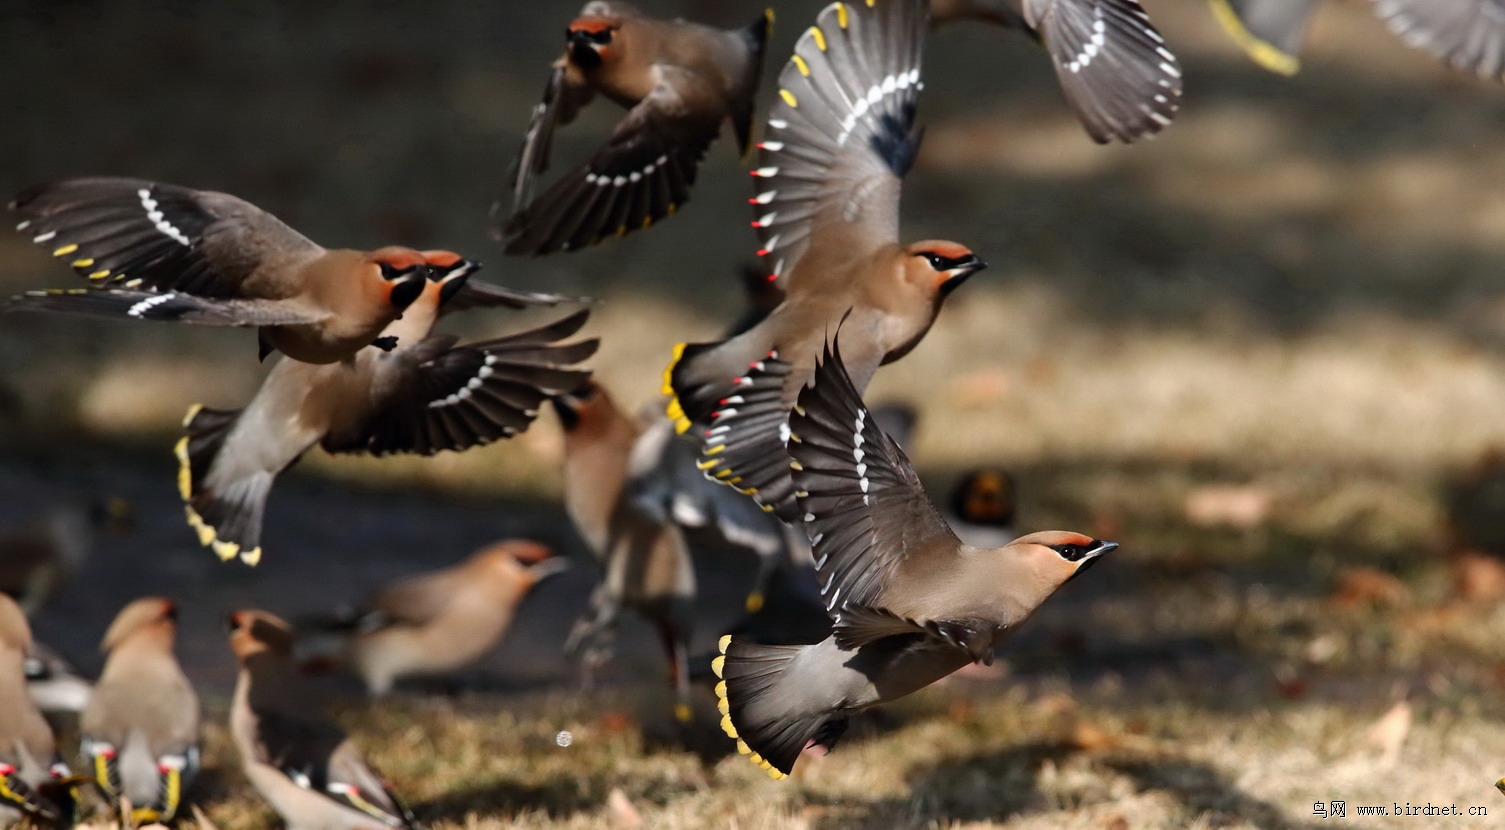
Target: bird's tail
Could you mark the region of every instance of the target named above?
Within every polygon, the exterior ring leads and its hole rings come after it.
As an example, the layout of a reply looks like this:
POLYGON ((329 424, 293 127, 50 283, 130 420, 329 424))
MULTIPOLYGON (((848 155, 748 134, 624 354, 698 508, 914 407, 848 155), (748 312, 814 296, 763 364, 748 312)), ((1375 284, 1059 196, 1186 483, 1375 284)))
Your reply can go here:
POLYGON ((761 76, 767 44, 772 34, 775 16, 773 9, 768 7, 760 16, 738 32, 748 45, 750 57, 748 68, 749 75, 739 96, 733 104, 732 118, 741 154, 746 158, 751 146, 752 125, 756 115, 756 94, 761 76))
POLYGON ((1214 16, 1230 37, 1249 54, 1254 61, 1269 71, 1285 75, 1294 75, 1300 68, 1298 53, 1315 1, 1277 3, 1246 0, 1209 0, 1214 16))
POLYGON ((225 446, 227 437, 241 414, 241 410, 216 410, 196 405, 189 410, 184 422, 186 434, 175 447, 179 462, 179 488, 189 525, 196 531, 201 544, 212 548, 221 559, 227 561, 238 557, 247 564, 255 566, 261 557, 260 536, 264 506, 276 474, 261 470, 219 486, 209 487, 206 482, 217 463, 225 446))
POLYGON ((724 636, 719 644, 722 655, 713 660, 712 669, 721 679, 716 686, 723 730, 736 741, 738 750, 779 780, 788 775, 802 751, 811 745, 832 749, 848 725, 845 717, 828 709, 813 710, 804 704, 807 696, 791 686, 795 676, 790 670, 790 662, 816 646, 762 645, 724 636))

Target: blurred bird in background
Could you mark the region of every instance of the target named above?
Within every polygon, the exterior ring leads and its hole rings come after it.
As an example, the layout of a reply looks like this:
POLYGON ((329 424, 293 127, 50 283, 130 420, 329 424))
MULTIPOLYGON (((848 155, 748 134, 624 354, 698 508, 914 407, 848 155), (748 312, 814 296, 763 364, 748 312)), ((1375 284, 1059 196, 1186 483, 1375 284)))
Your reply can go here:
POLYGON ((567 568, 568 560, 553 556, 546 546, 518 538, 487 546, 451 568, 408 577, 380 590, 357 607, 325 617, 298 621, 296 652, 300 662, 312 670, 335 664, 356 673, 372 696, 386 695, 397 680, 411 676, 436 676, 451 673, 474 662, 500 642, 509 629, 518 607, 539 582, 567 568))
POLYGON ((102 673, 80 721, 80 751, 97 785, 115 806, 129 805, 129 814, 120 818, 131 825, 171 822, 178 814, 200 767, 199 732, 200 710, 198 697, 173 653, 177 624, 177 605, 163 597, 146 597, 134 601, 121 610, 105 635, 101 646, 108 656, 102 673))

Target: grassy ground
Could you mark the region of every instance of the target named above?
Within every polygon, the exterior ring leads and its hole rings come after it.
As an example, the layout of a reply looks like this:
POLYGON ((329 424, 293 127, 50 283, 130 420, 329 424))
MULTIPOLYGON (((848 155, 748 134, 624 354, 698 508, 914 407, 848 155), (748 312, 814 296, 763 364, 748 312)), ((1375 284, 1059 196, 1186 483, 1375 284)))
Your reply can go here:
MULTIPOLYGON (((1019 473, 1024 528, 1070 527, 1124 542, 1124 548, 1050 603, 1009 653, 1003 677, 959 679, 862 719, 832 757, 804 760, 792 782, 769 782, 714 732, 708 699, 694 752, 676 748, 650 680, 586 698, 569 691, 341 705, 339 715, 425 819, 440 827, 1031 828, 1319 827, 1313 801, 1346 800, 1349 826, 1494 826, 1505 805, 1491 785, 1505 770, 1505 612, 1494 602, 1461 598, 1445 485, 1505 440, 1505 201, 1500 88, 1456 77, 1392 40, 1362 3, 1323 3, 1305 70, 1293 81, 1259 73, 1220 36, 1199 1, 1149 4, 1187 69, 1186 108, 1161 139, 1129 149, 1091 146, 1063 108, 1045 63, 1025 43, 991 31, 941 32, 927 64, 926 146, 905 191, 905 237, 950 236, 971 244, 994 265, 953 297, 926 342, 877 378, 871 396, 924 403, 915 461, 939 489, 961 465, 996 460, 1019 473), (1486 807, 1492 816, 1436 819, 1358 817, 1356 807, 1399 803, 1486 807)), ((672 343, 714 336, 738 307, 733 273, 750 250, 745 179, 725 146, 713 147, 691 208, 650 232, 567 257, 506 261, 484 235, 484 216, 556 44, 521 25, 524 3, 427 3, 197 4, 24 3, 0 30, 0 55, 27 70, 0 73, 12 118, 0 137, 0 193, 61 176, 100 172, 148 176, 240 193, 330 244, 450 246, 489 261, 484 277, 514 286, 597 294, 598 376, 631 405, 651 405, 672 343)), ((261 379, 249 334, 10 316, 0 319, 0 449, 44 459, 78 439, 150 448, 160 470, 132 496, 153 507, 152 565, 179 582, 155 582, 113 560, 115 592, 179 587, 201 562, 178 521, 167 450, 188 404, 240 405, 261 379)), ((425 555, 440 560, 495 531, 476 514, 360 495, 375 487, 468 504, 501 494, 556 495, 559 433, 549 418, 506 445, 429 460, 307 459, 271 506, 288 552, 230 587, 218 581, 213 601, 280 599, 304 611, 328 599, 308 587, 366 588, 425 555)), ((203 803, 226 830, 268 826, 275 820, 245 788, 222 730, 211 727, 203 803)), ((0 235, 0 289, 65 285, 72 278, 18 235, 0 235)), ((190 670, 222 714, 229 670, 213 634, 190 670)), ((561 158, 582 158, 616 115, 602 111, 562 135, 561 158)), ((777 59, 820 3, 781 3, 777 59)), ((747 20, 761 4, 655 4, 747 20)), ((557 512, 506 513, 507 532, 538 532, 557 512)), ((455 324, 477 338, 521 324, 504 315, 455 324)), ((115 607, 129 596, 72 594, 62 607, 115 607)), ((7 511, 35 496, 29 473, 3 494, 7 511)), ((209 626, 222 610, 204 597, 188 616, 209 626)), ((579 2, 557 0, 548 19, 563 22, 579 2)), ((101 453, 100 468, 139 463, 101 453)), ((96 630, 57 634, 92 645, 96 630)))

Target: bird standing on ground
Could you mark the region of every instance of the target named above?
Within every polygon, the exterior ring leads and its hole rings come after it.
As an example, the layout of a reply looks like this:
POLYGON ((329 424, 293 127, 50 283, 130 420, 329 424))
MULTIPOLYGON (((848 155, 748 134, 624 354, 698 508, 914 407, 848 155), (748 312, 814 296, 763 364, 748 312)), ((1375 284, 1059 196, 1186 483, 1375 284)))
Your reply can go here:
MULTIPOLYGON (((722 656, 713 661, 725 732, 738 741, 738 748, 778 778, 788 774, 807 745, 833 748, 854 712, 916 691, 972 662, 991 662, 993 652, 1060 586, 1118 545, 1067 532, 1033 533, 997 550, 978 549, 958 540, 927 497, 902 450, 877 427, 843 365, 839 349, 829 346, 789 421, 796 498, 811 541, 833 634, 817 645, 764 646, 726 636, 721 640, 722 656)), ((770 359, 755 375, 788 375, 793 367, 770 359)))
POLYGON ((230 644, 241 666, 230 711, 230 730, 245 772, 254 787, 281 816, 290 830, 369 830, 373 828, 417 828, 414 817, 392 792, 388 784, 368 766, 360 751, 338 725, 318 711, 292 659, 293 630, 286 622, 264 611, 243 610, 229 615, 230 644))
POLYGON ((132 825, 171 822, 178 813, 184 797, 199 769, 199 700, 173 654, 177 614, 175 603, 163 597, 148 597, 134 601, 121 610, 103 638, 102 647, 108 654, 104 669, 80 721, 80 749, 98 785, 113 802, 127 801, 133 809, 127 818, 132 825))
POLYGON ((68 770, 59 757, 51 728, 27 694, 24 666, 25 656, 31 641, 30 628, 19 606, 7 596, 0 595, 0 825, 8 826, 19 821, 29 821, 41 825, 71 826, 72 804, 67 782, 68 770))
POLYGON ((696 582, 690 551, 678 526, 635 502, 628 487, 634 450, 645 428, 622 412, 599 385, 593 382, 575 392, 555 397, 553 402, 564 429, 564 500, 571 520, 596 557, 603 572, 601 583, 592 596, 590 612, 573 626, 565 650, 584 659, 588 673, 609 656, 618 613, 623 606, 637 611, 656 627, 669 660, 671 685, 676 694, 675 715, 682 723, 691 719, 688 656, 696 582))
POLYGON ((1115 140, 1130 144, 1169 125, 1177 112, 1183 88, 1180 65, 1138 0, 930 0, 932 22, 937 25, 956 20, 980 20, 1022 31, 1046 47, 1064 94, 1089 135, 1100 144, 1115 140))
POLYGON ((96 315, 122 319, 168 320, 211 325, 258 327, 262 357, 275 349, 299 361, 322 364, 344 360, 368 345, 422 293, 430 268, 420 251, 394 246, 368 251, 323 248, 256 206, 231 195, 142 180, 104 177, 71 179, 27 190, 9 205, 23 220, 16 226, 93 283, 92 288, 30 292, 12 300, 13 307, 96 315))
MULTIPOLYGON (((1505 81, 1505 0, 1370 0, 1374 11, 1395 35, 1412 48, 1423 50, 1457 70, 1486 80, 1505 81)), ((1280 74, 1293 75, 1301 68, 1299 58, 1308 25, 1319 0, 1210 0, 1214 15, 1227 32, 1261 67, 1280 74)))
POLYGON ((477 290, 466 284, 466 273, 458 264, 429 282, 404 315, 382 332, 399 343, 388 352, 374 346, 360 350, 350 362, 316 365, 285 359, 272 368, 252 401, 242 410, 214 410, 195 405, 185 418, 186 436, 178 442, 179 486, 189 521, 203 543, 226 561, 238 556, 250 565, 260 560, 263 510, 274 479, 316 443, 331 453, 411 453, 431 455, 442 450, 463 450, 526 431, 546 396, 578 387, 590 372, 573 366, 596 352, 597 339, 560 344, 584 325, 589 313, 584 310, 550 324, 487 341, 458 345, 455 335, 429 335, 447 300, 461 306, 554 304, 570 298, 508 291, 491 285, 477 290))
POLYGON ((859 388, 864 388, 880 365, 902 358, 925 336, 946 296, 986 263, 958 243, 932 240, 902 246, 898 243, 900 186, 917 153, 920 136, 915 124, 926 17, 924 0, 872 0, 829 5, 797 44, 794 56, 780 75, 779 97, 770 114, 757 169, 756 226, 773 279, 786 278, 787 298, 766 319, 744 333, 717 343, 679 345, 665 375, 670 417, 682 432, 695 427, 707 474, 742 491, 787 521, 797 517, 782 448, 786 416, 827 340, 844 317, 849 371, 859 388), (793 366, 787 377, 754 383, 745 375, 771 354, 793 366))
POLYGON ((673 213, 687 201, 700 162, 725 120, 731 119, 741 151, 747 152, 764 47, 773 21, 770 11, 743 29, 726 31, 683 20, 653 20, 622 0, 592 0, 566 28, 566 51, 554 64, 541 103, 536 106, 512 178, 514 211, 501 230, 510 254, 542 254, 579 248, 642 228, 673 213), (570 121, 598 93, 629 109, 603 148, 536 199, 531 198, 535 178, 547 168, 554 129, 570 121))
POLYGON ((437 675, 453 671, 476 661, 507 633, 519 605, 539 581, 563 569, 568 560, 551 556, 547 547, 527 540, 509 540, 485 547, 454 567, 409 577, 378 591, 357 610, 299 628, 300 654, 309 643, 316 661, 324 658, 320 643, 333 637, 334 659, 359 675, 372 696, 387 694, 397 679, 413 675, 437 675))

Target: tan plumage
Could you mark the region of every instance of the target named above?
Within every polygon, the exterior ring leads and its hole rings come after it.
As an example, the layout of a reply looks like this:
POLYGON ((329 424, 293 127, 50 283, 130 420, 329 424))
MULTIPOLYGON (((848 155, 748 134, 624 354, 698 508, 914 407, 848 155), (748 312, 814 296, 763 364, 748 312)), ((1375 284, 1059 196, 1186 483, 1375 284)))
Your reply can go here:
POLYGON ((764 45, 772 22, 771 11, 741 30, 725 31, 682 20, 655 20, 622 0, 592 0, 566 28, 567 50, 553 66, 543 100, 535 109, 513 176, 513 212, 501 232, 508 240, 508 254, 542 254, 578 248, 643 228, 673 213, 688 200, 699 163, 725 120, 731 120, 744 153, 747 149, 764 45), (587 163, 568 174, 535 200, 531 195, 535 178, 547 168, 553 131, 570 120, 598 93, 629 109, 607 142, 587 163))
POLYGON ((0 594, 0 825, 8 825, 24 818, 46 825, 65 824, 70 817, 72 803, 67 803, 67 791, 55 785, 68 771, 59 758, 52 730, 27 693, 24 666, 25 655, 31 641, 30 629, 20 607, 8 597, 0 594))
POLYGON ((900 184, 919 147, 914 117, 926 16, 923 0, 874 0, 874 4, 835 4, 821 13, 816 25, 799 40, 794 58, 780 76, 780 99, 771 111, 758 167, 757 221, 772 279, 787 280, 787 299, 759 324, 725 342, 681 346, 666 373, 666 391, 674 395, 668 412, 682 431, 694 428, 703 445, 706 473, 740 489, 787 520, 793 516, 792 490, 781 458, 781 425, 825 344, 843 318, 848 368, 860 390, 881 365, 905 356, 927 333, 947 295, 986 263, 958 243, 934 240, 903 245, 898 241, 900 184), (772 353, 794 368, 779 388, 750 389, 741 379, 750 367, 772 353))
POLYGON ((323 248, 256 206, 230 195, 141 180, 105 177, 70 179, 22 192, 9 207, 23 219, 17 227, 92 282, 95 288, 29 293, 12 300, 18 307, 132 319, 170 320, 211 325, 258 327, 264 355, 270 348, 307 363, 329 363, 345 359, 370 344, 421 293, 430 269, 421 251, 395 246, 369 251, 323 248))
POLYGON ((232 702, 229 726, 245 772, 254 787, 281 816, 290 830, 363 830, 392 827, 416 828, 412 816, 377 773, 373 772, 354 743, 316 705, 291 658, 293 632, 286 622, 264 611, 242 610, 229 615, 230 644, 241 666, 232 702))
POLYGON ((362 678, 371 695, 386 694, 397 679, 414 675, 436 676, 464 667, 484 655, 505 635, 521 602, 540 580, 561 570, 566 560, 552 557, 545 546, 526 540, 508 540, 485 547, 451 568, 409 577, 379 591, 353 613, 304 627, 299 639, 323 640, 333 636, 340 661, 362 678))
POLYGON ((185 421, 186 436, 177 444, 180 495, 199 540, 222 558, 257 564, 262 553, 261 532, 265 503, 276 477, 317 443, 329 452, 381 455, 397 453, 433 454, 443 450, 461 451, 519 434, 530 426, 546 396, 575 388, 589 377, 589 371, 573 365, 595 353, 597 340, 560 343, 583 327, 589 313, 584 310, 549 324, 485 341, 460 345, 454 335, 430 335, 434 323, 450 307, 553 305, 571 299, 557 295, 526 293, 467 282, 474 265, 449 252, 424 252, 432 274, 420 295, 381 335, 397 342, 389 350, 369 345, 344 362, 316 365, 285 358, 272 368, 252 401, 241 411, 192 407, 185 421))
POLYGON ((978 20, 1020 30, 1041 43, 1049 53, 1062 89, 1088 134, 1099 143, 1114 141, 1130 143, 1155 134, 1170 124, 1178 109, 1182 92, 1181 68, 1138 0, 930 0, 931 21, 936 25, 959 20, 978 20))
MULTIPOLYGON (((826 349, 825 358, 799 396, 799 407, 791 418, 789 451, 801 517, 813 546, 817 575, 834 629, 830 638, 810 646, 764 646, 727 637, 721 640, 722 657, 714 661, 725 731, 738 740, 739 749, 777 777, 787 774, 806 745, 835 746, 852 712, 909 694, 974 661, 985 662, 1058 587, 1118 545, 1067 532, 1034 533, 997 549, 979 549, 959 541, 928 499, 902 450, 875 423, 833 349, 826 349)), ((788 365, 771 361, 758 374, 788 373, 788 365)))
POLYGON ((585 658, 588 666, 606 658, 618 613, 625 605, 646 617, 658 630, 670 663, 670 681, 677 694, 676 715, 683 720, 690 718, 687 661, 696 583, 689 548, 676 525, 636 504, 628 488, 633 452, 644 431, 643 425, 625 415, 598 384, 593 383, 572 394, 556 397, 553 401, 565 430, 564 486, 565 505, 570 518, 595 555, 603 571, 602 582, 591 598, 592 612, 573 627, 566 649, 585 658))
POLYGON ((130 819, 136 823, 170 822, 178 813, 199 767, 199 700, 173 654, 177 612, 173 601, 159 597, 145 597, 126 605, 109 628, 100 647, 109 654, 102 673, 80 721, 80 751, 97 784, 115 803, 124 798, 133 808, 130 819))

